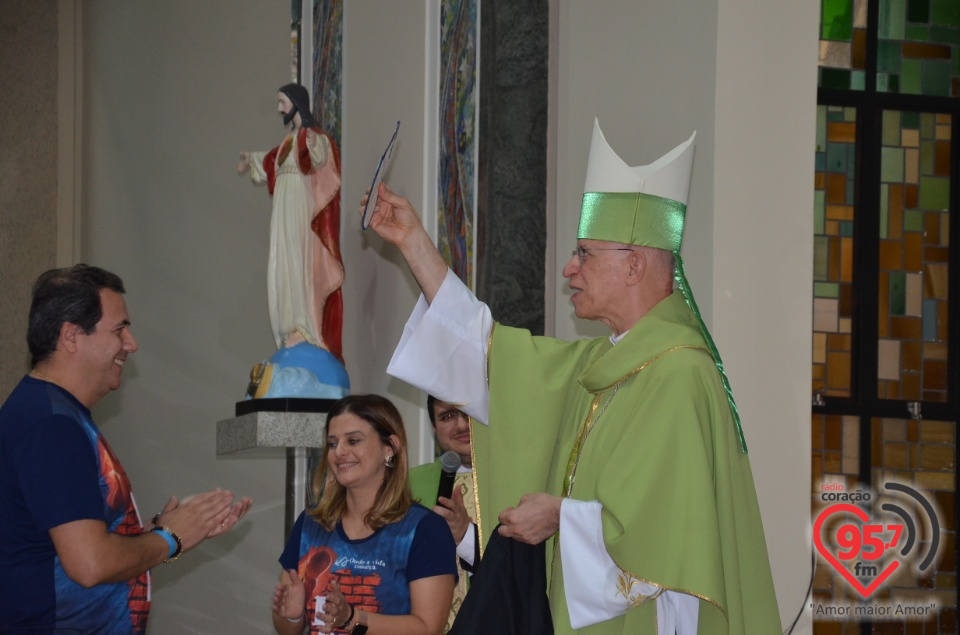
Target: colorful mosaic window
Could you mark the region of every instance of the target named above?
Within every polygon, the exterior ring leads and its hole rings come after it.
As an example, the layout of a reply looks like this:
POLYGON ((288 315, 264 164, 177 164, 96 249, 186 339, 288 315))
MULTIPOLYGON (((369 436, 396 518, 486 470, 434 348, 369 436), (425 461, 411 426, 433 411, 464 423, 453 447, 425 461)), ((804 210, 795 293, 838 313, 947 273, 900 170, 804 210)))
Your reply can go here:
POLYGON ((477 92, 477 47, 478 43, 477 0, 444 0, 441 4, 440 27, 440 81, 439 180, 438 249, 455 274, 470 287, 474 287, 474 256, 476 136, 475 127, 477 92))
POLYGON ((339 148, 341 144, 342 94, 342 51, 343 5, 342 0, 315 0, 313 7, 313 86, 314 116, 328 134, 333 137, 339 148))
POLYGON ((867 0, 822 0, 819 51, 819 86, 826 88, 834 88, 863 90, 865 81, 867 0))
MULTIPOLYGON (((928 601, 939 608, 919 622, 861 612, 850 619, 812 617, 816 634, 958 634, 956 542, 956 418, 958 395, 952 393, 959 362, 949 355, 951 333, 956 333, 956 315, 950 311, 949 283, 951 264, 951 214, 956 196, 953 129, 960 114, 960 84, 960 0, 821 0, 821 10, 815 180, 812 380, 813 394, 812 436, 813 514, 821 523, 812 594, 819 605, 858 607, 928 601), (919 540, 931 554, 934 535, 939 535, 938 560, 920 574, 913 566, 888 568, 889 578, 856 557, 829 560, 828 540, 840 549, 853 533, 832 535, 824 523, 835 522, 844 531, 850 509, 838 508, 821 517, 827 491, 861 489, 885 496, 899 490, 885 487, 895 480, 933 501, 941 532, 933 534, 931 514, 913 514, 919 540), (866 601, 850 580, 879 580, 866 601)), ((897 504, 907 513, 920 511, 919 495, 897 504)), ((888 514, 895 505, 886 506, 869 513, 888 514)))
MULTIPOLYGON (((813 583, 814 601, 820 604, 840 603, 859 604, 905 602, 918 597, 930 598, 940 608, 925 621, 886 620, 874 622, 871 633, 936 634, 957 633, 957 580, 955 512, 956 498, 956 423, 946 421, 875 418, 870 421, 872 481, 876 483, 896 481, 913 486, 933 502, 940 528, 939 557, 924 575, 918 576, 907 566, 893 576, 865 602, 822 557, 818 557, 813 583)), ((860 488, 857 476, 859 469, 860 428, 858 416, 814 415, 812 419, 813 482, 814 506, 820 501, 820 487, 823 482, 840 483, 849 492, 860 488)), ((861 635, 861 625, 859 621, 822 621, 814 619, 814 632, 818 634, 861 635)), ((917 533, 920 551, 929 549, 930 526, 923 512, 912 508, 911 515, 918 522, 917 533)))
POLYGON ((883 112, 883 142, 881 150, 878 357, 878 398, 885 399, 946 402, 948 397, 947 390, 949 291, 948 287, 950 194, 951 128, 949 115, 888 110, 883 112))
POLYGON ((856 108, 818 106, 814 212, 814 301, 813 390, 827 395, 848 397, 851 393, 853 285, 853 234, 855 218, 854 193, 856 158, 856 108))
MULTIPOLYGON (((872 597, 877 601, 898 601, 921 594, 932 599, 941 609, 924 626, 923 633, 957 633, 956 531, 955 518, 956 470, 956 423, 943 421, 876 418, 871 421, 871 459, 874 483, 894 480, 911 485, 921 491, 934 502, 940 529, 939 557, 928 575, 918 576, 908 568, 890 578, 872 597)), ((923 526, 927 518, 920 509, 915 509, 913 514, 918 523, 918 536, 925 536, 927 540, 921 540, 921 549, 928 549, 930 526, 923 526)))
POLYGON ((879 0, 879 33, 877 65, 877 91, 932 96, 960 96, 960 2, 952 0, 879 0))

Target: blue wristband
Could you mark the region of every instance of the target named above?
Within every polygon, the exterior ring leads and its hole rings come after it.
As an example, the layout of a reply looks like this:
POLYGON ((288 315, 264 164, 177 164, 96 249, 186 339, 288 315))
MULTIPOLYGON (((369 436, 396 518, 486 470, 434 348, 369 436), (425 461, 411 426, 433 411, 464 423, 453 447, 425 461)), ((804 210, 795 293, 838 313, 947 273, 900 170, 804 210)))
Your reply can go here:
POLYGON ((168 543, 169 548, 168 557, 164 561, 169 561, 177 558, 182 550, 182 544, 178 537, 177 537, 166 528, 157 526, 150 531, 159 535, 168 543))

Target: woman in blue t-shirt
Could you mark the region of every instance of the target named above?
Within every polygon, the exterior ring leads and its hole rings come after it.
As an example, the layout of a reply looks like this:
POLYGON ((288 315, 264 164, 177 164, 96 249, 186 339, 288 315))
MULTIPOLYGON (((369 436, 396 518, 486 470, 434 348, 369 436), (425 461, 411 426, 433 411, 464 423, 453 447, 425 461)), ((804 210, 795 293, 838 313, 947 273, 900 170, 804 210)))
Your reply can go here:
POLYGON ((450 608, 456 576, 456 548, 449 527, 440 516, 413 502, 408 480, 407 444, 401 417, 391 401, 376 395, 351 395, 334 403, 326 419, 326 444, 318 470, 313 477, 313 489, 318 493, 319 505, 299 515, 280 560, 283 570, 273 600, 273 624, 279 635, 299 635, 308 623, 311 634, 331 632, 374 635, 405 634, 441 634, 450 608))

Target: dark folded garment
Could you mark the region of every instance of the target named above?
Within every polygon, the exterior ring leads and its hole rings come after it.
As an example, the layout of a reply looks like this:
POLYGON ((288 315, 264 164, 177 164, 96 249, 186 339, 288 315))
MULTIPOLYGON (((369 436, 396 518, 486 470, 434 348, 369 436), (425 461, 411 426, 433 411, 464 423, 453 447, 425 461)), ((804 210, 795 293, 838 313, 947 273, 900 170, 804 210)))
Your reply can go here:
POLYGON ((546 589, 545 543, 530 545, 500 536, 498 526, 492 534, 484 554, 471 581, 470 588, 448 635, 552 635, 554 631, 546 589))

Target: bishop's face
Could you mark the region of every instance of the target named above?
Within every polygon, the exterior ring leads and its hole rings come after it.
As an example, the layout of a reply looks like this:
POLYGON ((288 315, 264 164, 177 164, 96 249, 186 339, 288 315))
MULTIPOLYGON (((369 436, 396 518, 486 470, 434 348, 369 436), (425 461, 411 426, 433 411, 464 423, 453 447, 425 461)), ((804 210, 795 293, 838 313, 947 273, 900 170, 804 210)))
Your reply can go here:
POLYGON ((562 275, 568 279, 568 286, 575 292, 571 299, 578 318, 603 322, 616 331, 614 323, 617 315, 617 309, 626 290, 624 279, 627 264, 625 256, 632 251, 628 245, 612 242, 584 239, 579 239, 577 249, 563 268, 562 275))

